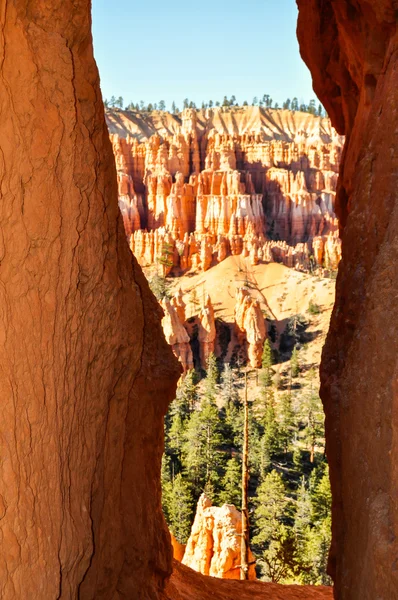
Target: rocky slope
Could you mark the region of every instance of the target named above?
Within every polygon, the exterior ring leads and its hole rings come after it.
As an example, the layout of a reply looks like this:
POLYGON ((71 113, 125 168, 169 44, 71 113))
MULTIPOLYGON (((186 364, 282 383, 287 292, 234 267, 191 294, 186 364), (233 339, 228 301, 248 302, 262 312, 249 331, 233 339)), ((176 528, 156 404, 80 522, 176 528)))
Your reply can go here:
POLYGON ((398 471, 397 467, 398 413, 397 377, 398 365, 398 306, 396 301, 398 286, 397 136, 398 66, 397 5, 390 0, 379 0, 376 4, 366 0, 323 2, 316 0, 298 0, 299 10, 298 33, 302 54, 312 72, 315 89, 328 111, 337 130, 347 136, 336 200, 342 233, 343 254, 336 290, 336 302, 321 367, 322 395, 326 413, 326 436, 333 495, 333 542, 329 568, 336 585, 336 597, 340 600, 368 600, 397 597, 398 575, 396 560, 398 553, 398 471))
POLYGON ((336 185, 343 140, 333 129, 329 120, 304 113, 251 107, 216 108, 199 111, 188 109, 179 116, 162 112, 142 113, 107 109, 106 117, 117 165, 119 188, 119 202, 131 248, 141 265, 148 266, 163 258, 166 273, 173 267, 178 271, 193 269, 207 270, 211 265, 223 261, 229 254, 249 256, 252 263, 277 261, 289 266, 309 270, 311 260, 315 265, 336 268, 340 258, 340 244, 334 207, 336 185))
POLYGON ((228 581, 202 575, 175 561, 173 573, 170 581, 166 587, 166 600, 285 600, 332 600, 333 593, 331 588, 320 586, 310 586, 280 585, 255 581, 228 581))

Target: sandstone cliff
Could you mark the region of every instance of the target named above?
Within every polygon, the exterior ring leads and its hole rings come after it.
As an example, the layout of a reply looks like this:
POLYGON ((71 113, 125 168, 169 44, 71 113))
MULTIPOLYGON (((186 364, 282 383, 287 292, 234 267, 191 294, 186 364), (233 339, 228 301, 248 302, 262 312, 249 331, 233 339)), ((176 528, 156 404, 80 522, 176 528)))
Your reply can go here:
MULTIPOLYGON (((182 563, 203 574, 224 579, 240 579, 240 570, 241 522, 241 513, 232 505, 225 504, 221 507, 213 507, 211 500, 203 493, 198 501, 196 514, 190 537, 187 543, 182 563)), ((255 573, 254 558, 249 550, 249 579, 256 579, 255 573)))
POLYGON ((326 436, 333 495, 333 538, 329 569, 335 581, 336 597, 340 600, 368 600, 397 597, 398 579, 396 560, 398 553, 398 475, 397 465, 398 397, 397 393, 398 319, 397 291, 398 281, 397 231, 398 225, 396 182, 398 147, 397 135, 398 67, 397 6, 392 0, 370 2, 366 0, 322 2, 318 0, 298 0, 299 10, 298 32, 302 55, 311 69, 315 89, 331 116, 333 124, 346 140, 336 199, 336 210, 340 220, 343 254, 337 283, 336 302, 321 365, 321 392, 326 414, 326 436))
POLYGON ((105 123, 97 70, 92 55, 90 0, 16 1, 0 4, 0 180, 1 264, 0 365, 1 417, 0 506, 1 524, 0 597, 5 600, 42 599, 156 599, 166 577, 171 571, 171 547, 160 509, 160 464, 163 432, 162 417, 174 392, 179 369, 161 332, 159 307, 127 245, 118 207, 116 173, 105 123))
POLYGON ((343 139, 332 128, 329 120, 304 113, 249 107, 228 109, 186 110, 179 116, 158 112, 145 115, 128 111, 108 110, 106 116, 116 160, 119 185, 119 202, 131 248, 141 265, 147 266, 162 258, 167 247, 172 266, 180 270, 193 269, 207 270, 213 263, 223 261, 229 254, 249 256, 254 265, 259 261, 279 261, 286 265, 309 270, 311 257, 315 264, 335 269, 341 256, 334 205, 336 184, 343 139))

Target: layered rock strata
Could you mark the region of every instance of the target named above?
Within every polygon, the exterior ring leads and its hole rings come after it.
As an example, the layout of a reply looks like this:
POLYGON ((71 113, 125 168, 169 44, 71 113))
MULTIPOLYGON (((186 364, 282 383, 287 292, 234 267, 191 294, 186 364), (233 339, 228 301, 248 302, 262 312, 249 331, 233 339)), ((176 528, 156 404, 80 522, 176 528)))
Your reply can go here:
POLYGON ((398 553, 398 393, 397 388, 398 358, 398 306, 396 300, 398 292, 398 204, 397 195, 398 143, 397 136, 398 68, 397 5, 390 0, 371 2, 366 0, 322 2, 318 0, 299 0, 298 34, 302 54, 312 72, 314 88, 326 107, 337 130, 346 136, 346 140, 336 199, 336 211, 340 219, 343 253, 337 281, 336 302, 321 365, 321 392, 326 414, 326 438, 333 497, 333 538, 329 569, 335 583, 335 597, 339 600, 368 600, 397 597, 398 581, 397 557, 398 553))
POLYGON ((148 266, 162 259, 167 251, 172 266, 180 270, 195 269, 206 270, 229 255, 249 256, 254 265, 259 261, 277 261, 306 271, 315 265, 335 269, 340 258, 340 244, 334 207, 336 184, 343 139, 333 129, 329 120, 304 113, 248 107, 226 109, 186 110, 179 116, 157 111, 147 115, 114 109, 107 111, 106 116, 116 160, 119 184, 119 202, 131 248, 141 265, 148 266))
POLYGON ((115 166, 105 122, 97 69, 92 54, 90 0, 61 1, 17 0, 0 5, 0 249, 1 271, 0 301, 1 481, 0 595, 3 600, 48 599, 114 600, 121 598, 157 599, 172 566, 170 539, 160 509, 160 466, 163 432, 162 418, 173 395, 180 369, 161 333, 160 310, 134 257, 129 252, 119 211, 115 166))
MULTIPOLYGON (((232 505, 225 504, 221 507, 213 507, 211 500, 203 493, 198 501, 196 514, 189 539, 186 546, 182 563, 203 574, 224 579, 240 579, 240 571, 241 525, 241 513, 232 505)), ((256 579, 254 557, 249 549, 249 579, 256 579)))

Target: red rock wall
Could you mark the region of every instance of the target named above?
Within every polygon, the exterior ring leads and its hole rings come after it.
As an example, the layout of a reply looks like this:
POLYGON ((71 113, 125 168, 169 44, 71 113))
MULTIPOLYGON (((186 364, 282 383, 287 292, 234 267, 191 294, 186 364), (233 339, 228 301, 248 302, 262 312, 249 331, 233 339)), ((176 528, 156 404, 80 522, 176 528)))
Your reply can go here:
POLYGON ((312 254, 317 265, 336 269, 340 256, 340 243, 334 205, 338 168, 343 140, 331 126, 329 119, 316 117, 307 113, 249 107, 227 109, 185 110, 179 116, 159 111, 146 114, 110 109, 105 112, 116 160, 119 185, 119 202, 131 248, 140 264, 147 267, 160 258, 165 241, 172 250, 174 266, 183 271, 190 268, 207 270, 213 263, 220 262, 230 254, 248 256, 253 264, 263 261, 275 261, 308 270, 312 254))
POLYGON ((396 382, 398 373, 398 305, 396 299, 398 291, 398 214, 397 191, 398 153, 397 131, 398 71, 396 23, 398 6, 393 1, 339 0, 325 2, 318 0, 299 0, 298 35, 303 56, 312 71, 315 91, 320 95, 338 131, 347 136, 337 193, 337 207, 342 233, 343 253, 337 283, 336 303, 321 366, 322 396, 326 413, 326 434, 333 495, 333 542, 330 560, 330 571, 335 581, 335 596, 340 600, 367 600, 396 598, 398 587, 397 557, 398 553, 398 399, 396 382))
POLYGON ((157 598, 164 579, 171 569, 170 541, 160 510, 160 459, 163 433, 162 418, 180 372, 160 330, 160 310, 127 246, 117 203, 117 182, 111 146, 105 124, 97 70, 93 59, 89 0, 16 0, 0 4, 0 376, 1 414, 0 509, 0 597, 5 600, 65 598, 97 599, 136 598, 157 598))

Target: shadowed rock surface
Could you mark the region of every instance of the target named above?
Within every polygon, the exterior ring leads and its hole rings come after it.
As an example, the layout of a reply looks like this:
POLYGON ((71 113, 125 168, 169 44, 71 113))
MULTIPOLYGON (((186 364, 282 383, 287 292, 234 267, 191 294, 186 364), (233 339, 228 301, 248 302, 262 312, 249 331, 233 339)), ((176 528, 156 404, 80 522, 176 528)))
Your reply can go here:
POLYGON ((160 508, 159 467, 163 444, 163 415, 174 392, 179 368, 160 329, 160 310, 126 242, 118 207, 116 175, 92 50, 90 0, 17 0, 0 5, 0 280, 0 386, 1 396, 0 595, 3 600, 49 599, 156 599, 171 568, 171 546, 160 508))
POLYGON ((230 581, 202 575, 175 561, 172 578, 166 588, 166 600, 332 600, 333 596, 332 589, 321 586, 310 586, 282 585, 253 581, 230 581))
POLYGON ((336 211, 339 216, 342 235, 343 253, 337 282, 336 301, 321 366, 321 393, 326 413, 326 436, 333 495, 333 539, 329 570, 335 581, 335 596, 340 600, 368 600, 398 598, 398 588, 398 397, 397 393, 398 355, 398 214, 397 195, 398 149, 397 135, 398 69, 397 7, 394 1, 340 0, 325 2, 318 0, 298 0, 299 12, 298 35, 302 54, 312 72, 315 89, 328 111, 337 130, 346 136, 336 200, 336 211))

